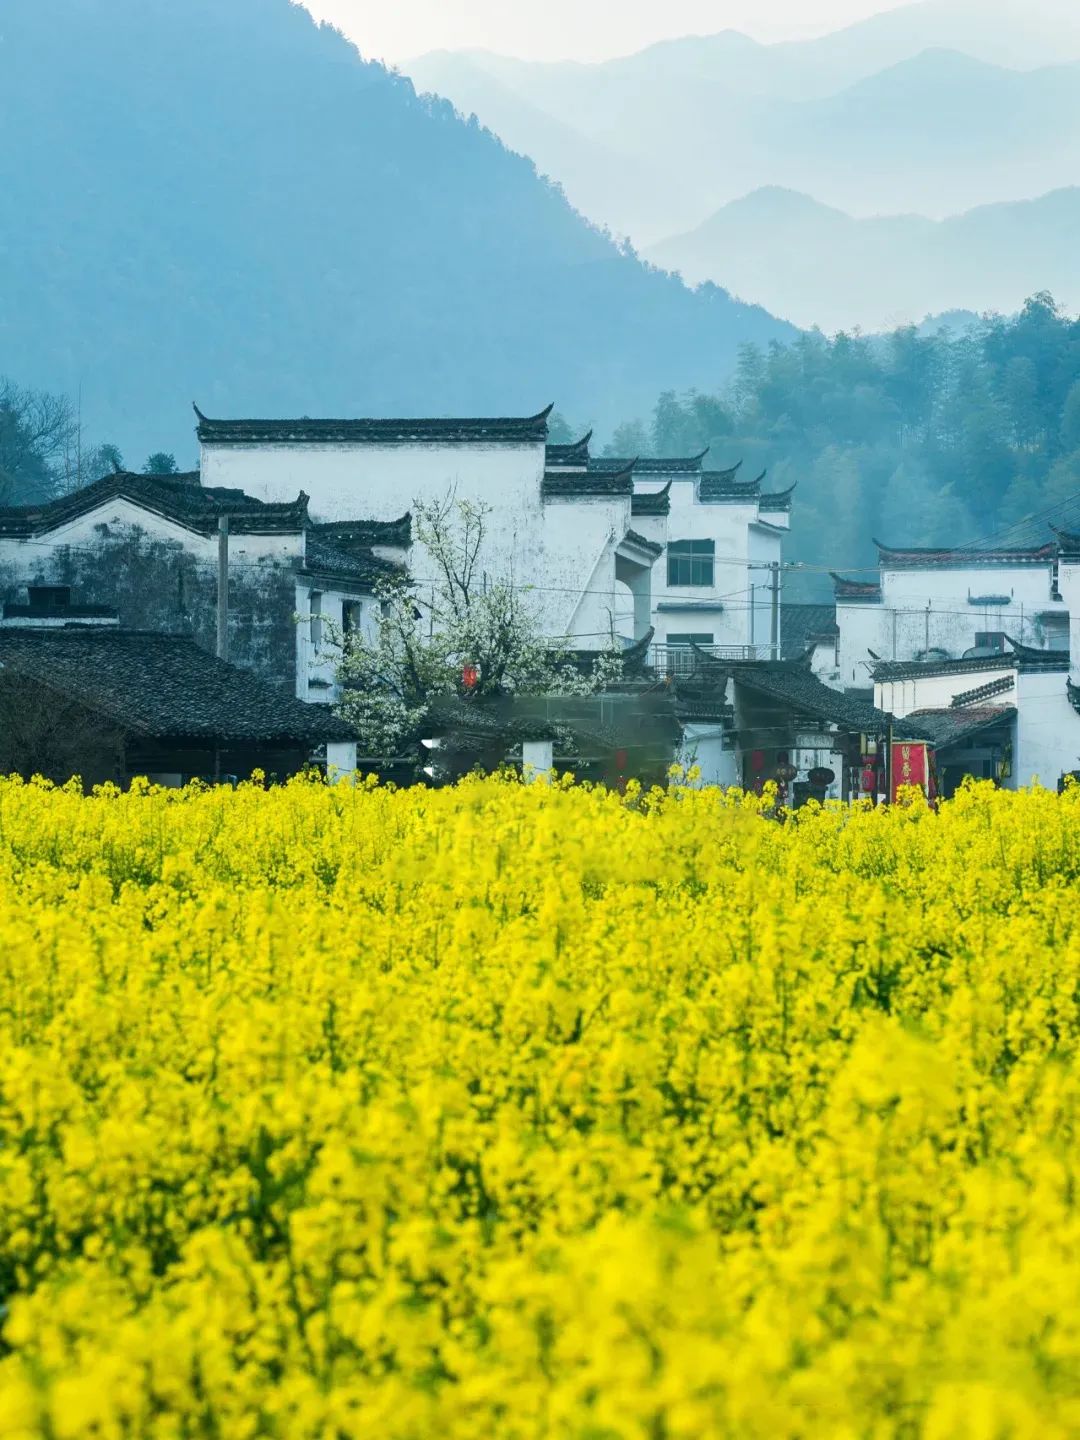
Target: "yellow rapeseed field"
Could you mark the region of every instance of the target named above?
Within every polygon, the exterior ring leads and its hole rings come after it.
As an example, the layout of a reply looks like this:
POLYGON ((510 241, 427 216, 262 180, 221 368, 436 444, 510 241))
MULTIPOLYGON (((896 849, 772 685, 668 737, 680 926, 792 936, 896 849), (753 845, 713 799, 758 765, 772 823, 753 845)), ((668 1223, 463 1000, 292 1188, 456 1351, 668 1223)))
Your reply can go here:
POLYGON ((0 1435, 6 1440, 159 1437, 405 1437, 409 1440, 696 1440, 700 1437, 926 1437, 931 1440, 1080 1435, 1080 927, 1080 793, 966 791, 935 815, 917 801, 889 813, 831 808, 783 824, 757 815, 757 800, 680 789, 645 796, 487 779, 438 792, 292 786, 94 795, 0 780, 0 1435))

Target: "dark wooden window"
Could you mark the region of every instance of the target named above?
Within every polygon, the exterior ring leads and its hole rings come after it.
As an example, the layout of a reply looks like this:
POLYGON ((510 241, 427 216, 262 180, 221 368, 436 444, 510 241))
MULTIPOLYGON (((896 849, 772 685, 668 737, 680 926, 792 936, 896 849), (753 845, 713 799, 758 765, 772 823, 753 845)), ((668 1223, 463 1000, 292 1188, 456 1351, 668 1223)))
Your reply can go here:
POLYGON ((668 585, 673 587, 696 586, 712 587, 714 580, 714 554, 715 546, 713 540, 686 540, 670 542, 668 546, 668 585))

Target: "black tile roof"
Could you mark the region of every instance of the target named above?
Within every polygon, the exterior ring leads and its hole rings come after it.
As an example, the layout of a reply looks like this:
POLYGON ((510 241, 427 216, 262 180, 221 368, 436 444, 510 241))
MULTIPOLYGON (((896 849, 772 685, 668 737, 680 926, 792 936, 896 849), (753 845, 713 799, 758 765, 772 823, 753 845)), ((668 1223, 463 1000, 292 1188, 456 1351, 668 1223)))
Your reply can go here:
POLYGON ((762 513, 786 513, 792 510, 792 497, 798 484, 794 484, 785 491, 768 493, 760 496, 759 509, 762 513))
POLYGON ((365 550, 375 546, 396 549, 409 549, 412 543, 412 515, 408 513, 393 521, 353 520, 322 523, 311 526, 308 533, 327 543, 349 549, 359 547, 365 550))
POLYGON ((708 448, 697 455, 688 457, 639 457, 635 459, 612 457, 601 457, 590 459, 589 467, 598 471, 609 470, 619 471, 631 465, 636 467, 637 474, 644 476, 695 475, 701 473, 703 461, 708 452, 708 448))
POLYGON ((313 419, 306 417, 291 419, 247 419, 221 420, 208 418, 195 406, 199 442, 213 445, 343 443, 378 445, 432 444, 518 444, 546 442, 552 405, 531 417, 455 418, 408 419, 404 418, 313 419))
POLYGON ((0 537, 28 538, 47 533, 63 524, 87 514, 114 498, 122 498, 198 533, 209 534, 217 529, 219 518, 227 514, 232 532, 253 534, 298 532, 308 523, 308 497, 302 492, 294 502, 266 503, 237 490, 192 484, 188 476, 151 476, 121 472, 107 476, 58 499, 38 505, 0 508, 0 537))
POLYGON ((633 496, 634 464, 630 461, 625 470, 546 472, 542 480, 541 493, 543 499, 552 499, 592 497, 633 496))
POLYGON ((962 675, 979 672, 1015 669, 1017 664, 1015 655, 1002 651, 977 657, 920 661, 878 661, 874 664, 872 673, 875 681, 903 680, 929 676, 962 675))
POLYGON ((952 697, 950 708, 961 708, 977 704, 1012 691, 1016 682, 1014 674, 1010 673, 976 687, 960 692, 952 697))
POLYGON ((1006 639, 1011 647, 1018 669, 1025 672, 1041 671, 1045 672, 1066 671, 1070 670, 1070 651, 1063 649, 1043 649, 1026 645, 1006 634, 1006 639))
POLYGON ((969 740, 986 730, 1012 721, 1018 712, 1014 706, 984 705, 962 709, 925 709, 910 713, 902 724, 911 737, 925 740, 936 750, 946 749, 969 740))
POLYGON ((739 462, 733 466, 721 471, 703 471, 699 482, 698 497, 702 503, 749 503, 759 500, 761 482, 765 474, 752 481, 740 481, 738 477, 743 461, 739 462))
POLYGON ((833 640, 839 632, 836 622, 835 605, 825 604, 791 604, 785 602, 781 608, 780 616, 781 634, 781 658, 795 660, 803 656, 811 646, 822 640, 833 640))
POLYGON ((635 491, 632 498, 631 512, 633 516, 666 516, 670 514, 671 506, 671 487, 673 482, 670 480, 660 491, 648 492, 635 491))
POLYGON ((879 551, 879 563, 886 568, 1000 567, 1050 564, 1058 554, 1057 542, 1015 548, 959 547, 930 548, 892 547, 874 538, 873 543, 879 551))
POLYGON ((405 573, 402 567, 375 555, 370 549, 332 544, 320 538, 313 529, 307 533, 302 573, 325 581, 336 582, 371 593, 380 581, 393 577, 401 577, 405 573))
POLYGON ((639 533, 631 529, 626 532, 623 543, 628 543, 657 557, 663 553, 663 545, 648 539, 639 533))
POLYGON ((204 652, 187 637, 98 627, 72 626, 47 629, 0 628, 0 667, 31 678, 109 718, 129 735, 145 738, 210 739, 221 741, 292 741, 313 745, 356 738, 350 727, 326 710, 298 701, 289 692, 204 652))
POLYGON ((546 464, 548 468, 568 467, 573 468, 585 468, 590 462, 590 443, 594 432, 590 431, 578 441, 564 444, 548 444, 546 448, 546 464))
POLYGON ((850 733, 883 733, 888 718, 871 703, 826 685, 815 676, 807 663, 800 661, 734 661, 718 658, 694 646, 700 663, 691 676, 679 683, 679 696, 696 702, 725 688, 729 679, 763 698, 790 708, 793 717, 802 717, 837 726, 850 733))
POLYGON ((834 572, 829 572, 834 586, 834 595, 837 600, 861 600, 871 602, 879 602, 882 595, 880 581, 876 579, 872 581, 855 580, 844 577, 834 572))

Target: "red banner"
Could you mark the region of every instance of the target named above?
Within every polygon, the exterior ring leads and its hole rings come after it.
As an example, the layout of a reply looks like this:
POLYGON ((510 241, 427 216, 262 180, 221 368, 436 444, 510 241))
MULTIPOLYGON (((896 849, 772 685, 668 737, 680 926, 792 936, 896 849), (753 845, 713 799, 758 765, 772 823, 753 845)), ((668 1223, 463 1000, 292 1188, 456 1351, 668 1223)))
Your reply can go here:
POLYGON ((930 770, 926 744, 921 742, 908 742, 894 742, 892 749, 892 793, 890 800, 895 801, 900 787, 918 785, 927 795, 930 770))

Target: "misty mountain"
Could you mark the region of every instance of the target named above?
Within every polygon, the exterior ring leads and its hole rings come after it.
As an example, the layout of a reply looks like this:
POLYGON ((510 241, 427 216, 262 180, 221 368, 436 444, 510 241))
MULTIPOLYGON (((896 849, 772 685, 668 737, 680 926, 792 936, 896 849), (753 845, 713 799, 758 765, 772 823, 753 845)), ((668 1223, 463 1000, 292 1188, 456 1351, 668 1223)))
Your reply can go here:
POLYGON ((599 424, 646 405, 659 387, 715 384, 730 371, 740 342, 786 336, 790 328, 712 288, 698 294, 620 250, 572 210, 559 191, 477 125, 464 123, 446 103, 418 99, 409 81, 361 58, 347 41, 284 0, 4 0, 0 13, 0 213, 0 368, 25 384, 80 394, 84 422, 95 438, 114 440, 129 454, 174 449, 183 464, 193 456, 191 398, 210 414, 535 412, 551 400, 599 424))
POLYGON ((735 294, 754 296, 776 313, 803 325, 819 324, 828 331, 858 326, 871 331, 920 321, 930 313, 951 310, 1014 312, 1035 291, 1047 288, 1069 309, 1080 308, 1080 188, 1062 189, 1032 201, 981 207, 938 223, 913 214, 859 219, 792 191, 765 187, 721 209, 699 228, 650 248, 647 258, 696 284, 722 274, 735 294))
POLYGON ((723 204, 766 184, 798 189, 855 214, 905 210, 940 216, 980 204, 1024 198, 1077 181, 1073 163, 1080 134, 1080 9, 1064 6, 1053 21, 1033 16, 1020 4, 987 5, 986 0, 925 0, 812 41, 763 45, 735 32, 665 42, 635 55, 595 65, 529 63, 478 52, 425 56, 408 66, 419 87, 445 95, 463 112, 475 114, 566 186, 569 197, 583 212, 644 245, 692 227, 723 204), (559 134, 540 133, 535 114, 558 118, 559 134), (604 164, 594 166, 589 146, 605 146, 604 164), (502 104, 493 107, 486 84, 498 84, 502 104))

